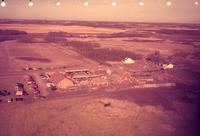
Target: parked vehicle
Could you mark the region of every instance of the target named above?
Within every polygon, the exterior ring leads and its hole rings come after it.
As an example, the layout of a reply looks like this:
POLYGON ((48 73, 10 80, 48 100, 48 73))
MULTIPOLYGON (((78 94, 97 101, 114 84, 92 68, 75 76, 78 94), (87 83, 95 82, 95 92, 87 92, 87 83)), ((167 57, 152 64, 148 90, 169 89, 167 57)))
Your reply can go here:
POLYGON ((38 89, 34 89, 36 90, 33 90, 33 94, 36 94, 34 95, 39 94, 40 94, 40 91, 38 89))
POLYGON ((36 88, 38 87, 30 86, 29 89, 31 91, 38 89, 36 88))
POLYGON ((39 69, 34 67, 33 67, 33 68, 31 69, 35 71, 39 69))
POLYGON ((22 96, 24 92, 24 85, 21 83, 16 83, 15 88, 16 94, 15 92, 16 96, 22 96))
POLYGON ((43 68, 38 68, 38 70, 43 70, 43 68))
POLYGON ((15 101, 23 101, 25 99, 23 98, 15 98, 15 101))
POLYGON ((23 68, 24 72, 25 71, 33 70, 33 68, 27 67, 23 68))
POLYGON ((38 85, 36 84, 31 84, 30 83, 29 88, 38 88, 38 85))
POLYGON ((28 85, 35 84, 37 83, 34 81, 27 81, 27 83, 28 85))
POLYGON ((34 80, 32 76, 29 75, 25 77, 25 80, 28 82, 34 82, 34 80))
POLYGON ((11 103, 15 101, 11 98, 10 98, 6 100, 8 101, 6 102, 11 103))
POLYGON ((49 76, 44 74, 40 74, 41 79, 48 81, 49 80, 49 76))
POLYGON ((57 90, 57 88, 55 84, 50 82, 49 82, 45 85, 47 85, 48 89, 53 90, 57 90))
POLYGON ((15 87, 18 88, 23 88, 25 86, 21 83, 16 83, 15 87))

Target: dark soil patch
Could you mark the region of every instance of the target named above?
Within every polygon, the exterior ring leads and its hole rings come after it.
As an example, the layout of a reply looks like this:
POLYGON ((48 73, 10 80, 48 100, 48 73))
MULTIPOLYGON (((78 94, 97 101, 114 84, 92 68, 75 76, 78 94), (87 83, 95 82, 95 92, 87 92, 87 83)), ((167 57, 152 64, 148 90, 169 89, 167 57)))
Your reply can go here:
POLYGON ((28 61, 37 61, 45 63, 49 63, 52 61, 50 59, 44 58, 28 57, 18 57, 16 58, 21 60, 28 61))
POLYGON ((113 49, 95 49, 91 50, 85 51, 80 51, 80 53, 86 57, 99 62, 104 61, 121 61, 125 59, 127 57, 131 58, 135 60, 143 59, 142 58, 142 56, 138 54, 126 51, 113 49))
POLYGON ((195 35, 200 35, 200 31, 198 30, 180 30, 166 29, 161 29, 155 32, 157 32, 158 33, 170 35, 172 34, 173 35, 192 35, 197 36, 195 35))
POLYGON ((19 41, 17 42, 26 43, 38 43, 36 41, 32 36, 28 34, 29 35, 18 36, 17 40, 19 41))
POLYGON ((154 37, 160 38, 164 40, 168 40, 173 41, 173 43, 177 44, 190 45, 194 45, 194 42, 200 42, 200 35, 199 37, 200 31, 198 30, 176 30, 164 29, 160 29, 162 30, 153 31, 157 33, 153 35, 156 36, 154 37))
POLYGON ((100 48, 99 49, 100 45, 96 43, 85 42, 73 41, 68 43, 68 46, 71 46, 77 52, 85 57, 98 62, 101 63, 106 63, 106 61, 121 61, 125 59, 127 57, 131 58, 135 60, 139 60, 143 58, 143 56, 142 55, 127 51, 115 49, 104 49, 100 48))
POLYGON ((165 63, 166 59, 167 58, 165 58, 161 55, 159 51, 157 51, 152 54, 148 54, 146 58, 146 60, 151 61, 151 62, 156 64, 165 63))
POLYGON ((17 40, 18 38, 23 37, 28 35, 28 33, 24 31, 12 30, 0 30, 0 42, 2 42, 12 40, 17 40))
POLYGON ((136 31, 132 32, 126 31, 128 32, 123 32, 108 34, 99 34, 98 33, 97 38, 116 38, 131 37, 142 37, 142 38, 151 36, 151 32, 142 32, 144 33, 138 32, 134 32, 136 31))
POLYGON ((135 39, 133 40, 124 40, 122 41, 131 42, 143 42, 141 43, 146 42, 161 42, 165 40, 145 40, 135 39))
POLYGON ((46 42, 47 42, 62 43, 67 41, 66 38, 67 37, 72 37, 72 35, 68 33, 64 32, 48 32, 45 37, 46 42))
POLYGON ((14 36, 19 35, 26 34, 28 33, 24 31, 14 30, 0 30, 0 35, 16 35, 14 36))

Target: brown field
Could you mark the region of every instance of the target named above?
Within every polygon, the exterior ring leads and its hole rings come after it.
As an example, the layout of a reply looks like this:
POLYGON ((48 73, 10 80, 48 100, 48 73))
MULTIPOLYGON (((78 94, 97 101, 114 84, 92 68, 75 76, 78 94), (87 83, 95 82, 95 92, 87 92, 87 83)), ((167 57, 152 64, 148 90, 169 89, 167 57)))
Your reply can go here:
MULTIPOLYGON (((6 89, 11 92, 11 95, 5 96, 0 95, 0 136, 98 136, 131 136, 135 135, 140 136, 199 136, 199 98, 200 88, 199 84, 200 78, 200 25, 188 24, 150 24, 146 23, 84 22, 71 22, 67 24, 61 21, 56 22, 40 21, 35 22, 27 21, 0 21, 0 90, 6 89), (79 81, 73 81, 77 84, 86 83, 85 85, 70 89, 52 91, 47 89, 46 83, 40 77, 40 73, 61 73, 72 70, 78 70, 81 69, 88 69, 94 73, 103 69, 106 73, 101 80, 107 80, 109 85, 101 87, 91 86, 90 81, 94 84, 100 80, 87 79, 79 81), (23 83, 28 94, 23 96, 24 101, 18 102, 8 103, 6 99, 13 98, 17 98, 14 87, 17 82, 23 83), (35 98, 25 81, 27 75, 33 76, 39 87, 41 98, 35 98), (146 83, 139 83, 140 78, 148 78, 152 84, 161 84, 170 83, 176 86, 144 87, 146 83), (119 85, 114 82, 121 78, 124 73, 131 73, 132 78, 123 81, 119 85), (132 59, 136 63, 130 64, 123 64, 122 61, 127 57, 132 59), (171 69, 163 70, 161 64, 172 64, 175 66, 171 69), (24 70, 27 68, 34 68, 30 70, 24 70), (127 82, 131 79, 131 83, 127 82)), ((83 76, 78 73, 78 75, 73 75, 74 80, 76 76, 83 76)))

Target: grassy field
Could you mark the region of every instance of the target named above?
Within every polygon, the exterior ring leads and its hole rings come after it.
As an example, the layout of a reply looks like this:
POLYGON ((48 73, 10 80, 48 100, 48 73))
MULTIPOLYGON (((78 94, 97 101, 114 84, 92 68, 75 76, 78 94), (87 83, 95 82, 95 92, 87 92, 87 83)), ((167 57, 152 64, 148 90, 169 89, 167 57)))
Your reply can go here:
POLYGON ((135 135, 140 136, 178 136, 199 135, 199 113, 198 106, 199 108, 200 54, 200 25, 188 24, 121 23, 111 22, 87 22, 37 21, 1 21, 0 26, 0 90, 5 89, 11 92, 11 96, 0 96, 0 136, 64 136, 131 136, 135 135), (48 91, 43 81, 39 79, 39 74, 43 72, 62 72, 68 69, 78 69, 84 68, 95 70, 100 68, 113 71, 110 80, 114 80, 121 73, 140 71, 140 76, 132 74, 136 79, 145 74, 150 75, 158 83, 169 82, 176 83, 175 87, 167 88, 163 87, 146 89, 138 89, 128 88, 124 84, 125 89, 116 88, 111 90, 103 88, 93 91, 86 88, 71 93, 67 92, 61 93, 48 91), (14 93, 14 87, 16 82, 21 82, 25 84, 24 75, 33 75, 38 83, 41 93, 47 99, 34 100, 32 94, 28 89, 29 96, 23 96, 25 100, 21 102, 7 103, 7 99, 16 97, 14 93), (170 64, 174 65, 174 69, 164 70, 157 70, 163 64, 170 64), (134 59, 135 63, 131 65, 125 65, 121 64, 126 57, 134 59), (24 71, 23 69, 28 67, 35 68, 40 68, 41 70, 24 71))

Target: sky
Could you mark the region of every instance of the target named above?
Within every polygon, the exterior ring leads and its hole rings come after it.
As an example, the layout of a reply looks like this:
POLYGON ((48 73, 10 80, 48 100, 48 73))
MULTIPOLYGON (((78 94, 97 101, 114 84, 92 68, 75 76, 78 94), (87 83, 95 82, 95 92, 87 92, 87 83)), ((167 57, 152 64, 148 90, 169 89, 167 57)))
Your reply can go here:
POLYGON ((83 20, 106 21, 120 21, 143 22, 166 22, 189 23, 200 23, 200 0, 169 0, 172 2, 172 6, 166 6, 166 0, 143 0, 145 6, 139 6, 138 3, 142 0, 60 0, 61 4, 60 6, 56 6, 57 0, 32 0, 33 4, 32 8, 28 6, 28 0, 3 0, 7 3, 5 8, 0 7, 0 19, 34 19, 57 20, 83 20), (84 1, 88 1, 88 6, 84 6, 84 1), (112 6, 112 1, 116 1, 116 6, 112 6), (199 2, 198 7, 194 3, 195 1, 199 2))

